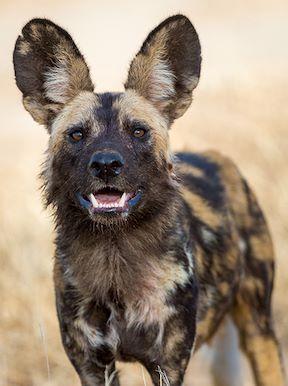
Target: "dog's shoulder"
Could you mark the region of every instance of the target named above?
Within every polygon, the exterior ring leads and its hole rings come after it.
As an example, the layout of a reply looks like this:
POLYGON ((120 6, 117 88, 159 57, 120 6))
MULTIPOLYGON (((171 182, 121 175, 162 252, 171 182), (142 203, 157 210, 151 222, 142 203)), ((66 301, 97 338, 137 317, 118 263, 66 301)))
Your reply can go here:
POLYGON ((229 212, 240 209, 244 210, 245 192, 245 182, 234 163, 228 158, 215 151, 207 151, 202 153, 180 153, 176 154, 176 174, 180 181, 181 191, 185 201, 196 216, 210 227, 215 228, 221 225, 229 212))

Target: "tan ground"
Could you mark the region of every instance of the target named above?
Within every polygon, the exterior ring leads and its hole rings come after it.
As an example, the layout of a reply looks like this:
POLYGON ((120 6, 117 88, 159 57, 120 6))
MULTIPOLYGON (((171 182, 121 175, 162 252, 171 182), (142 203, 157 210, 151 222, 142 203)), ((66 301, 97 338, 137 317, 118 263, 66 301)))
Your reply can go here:
MULTIPOLYGON (((130 1, 41 1, 13 1, 0 0, 0 91, 1 120, 0 185, 0 386, 79 386, 79 382, 61 347, 55 312, 51 275, 53 250, 52 223, 49 213, 42 211, 37 175, 47 140, 46 131, 36 125, 22 108, 20 94, 14 85, 11 61, 14 42, 23 24, 34 16, 49 17, 70 30, 84 53, 92 69, 92 74, 99 91, 121 89, 129 63, 147 33, 163 18, 179 11, 191 17, 199 32, 203 48, 203 68, 202 77, 193 106, 185 116, 175 124, 171 133, 173 149, 198 149, 216 148, 232 157, 238 164, 257 194, 266 214, 274 237, 277 256, 277 278, 274 298, 275 322, 283 350, 288 352, 288 322, 287 309, 288 271, 287 251, 288 247, 288 168, 288 107, 288 37, 288 2, 283 0, 267 1, 192 0, 130 1)), ((196 357, 187 375, 186 386, 210 385, 205 358, 196 357)), ((140 365, 123 368, 123 386, 144 386, 140 365)), ((243 370, 247 385, 251 385, 248 370, 243 370)))

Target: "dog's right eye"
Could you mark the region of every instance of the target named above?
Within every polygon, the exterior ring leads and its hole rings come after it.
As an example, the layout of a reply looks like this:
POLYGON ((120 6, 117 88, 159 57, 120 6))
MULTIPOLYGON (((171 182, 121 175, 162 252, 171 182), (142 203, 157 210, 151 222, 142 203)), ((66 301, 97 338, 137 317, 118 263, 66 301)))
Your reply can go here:
POLYGON ((74 141, 77 142, 83 139, 83 135, 84 136, 82 131, 80 130, 76 130, 74 131, 69 133, 70 138, 74 141))

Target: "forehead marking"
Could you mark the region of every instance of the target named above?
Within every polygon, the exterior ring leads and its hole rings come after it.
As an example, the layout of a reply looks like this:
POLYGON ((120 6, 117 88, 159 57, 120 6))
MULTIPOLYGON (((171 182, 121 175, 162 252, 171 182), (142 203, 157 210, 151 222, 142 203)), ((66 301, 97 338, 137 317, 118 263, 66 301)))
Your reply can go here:
POLYGON ((117 107, 113 104, 118 100, 121 94, 119 93, 103 93, 98 95, 99 104, 95 110, 95 119, 99 122, 99 126, 103 126, 103 128, 108 129, 112 127, 114 129, 119 129, 119 122, 118 111, 117 107))
POLYGON ((95 109, 99 106, 99 99, 97 95, 91 92, 84 91, 80 93, 68 103, 54 121, 52 125, 51 132, 51 138, 52 142, 58 142, 59 137, 65 130, 71 126, 83 123, 83 125, 88 122, 91 126, 93 132, 97 133, 101 130, 97 124, 97 120, 94 119, 94 113, 95 109))
POLYGON ((151 129, 151 134, 155 146, 156 158, 170 160, 170 154, 168 130, 167 122, 165 119, 151 103, 143 97, 139 95, 133 90, 129 90, 120 95, 118 99, 113 103, 113 107, 119 111, 119 119, 121 126, 126 120, 134 121, 132 120, 142 121, 148 125, 151 129))

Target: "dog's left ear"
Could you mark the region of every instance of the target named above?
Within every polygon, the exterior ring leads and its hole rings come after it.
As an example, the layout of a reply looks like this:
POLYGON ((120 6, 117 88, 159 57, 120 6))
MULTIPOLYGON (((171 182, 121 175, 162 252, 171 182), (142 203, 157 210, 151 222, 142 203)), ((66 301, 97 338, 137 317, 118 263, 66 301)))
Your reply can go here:
POLYGON ((180 15, 175 15, 165 20, 150 33, 136 56, 131 64, 127 80, 125 84, 125 89, 133 89, 154 104, 155 107, 167 118, 170 123, 175 119, 183 115, 191 103, 192 99, 192 91, 197 85, 200 77, 201 59, 201 49, 198 36, 193 26, 187 17, 180 15))

